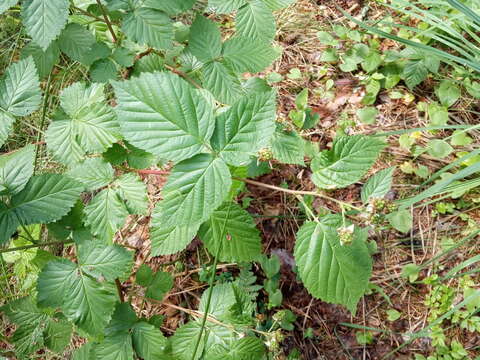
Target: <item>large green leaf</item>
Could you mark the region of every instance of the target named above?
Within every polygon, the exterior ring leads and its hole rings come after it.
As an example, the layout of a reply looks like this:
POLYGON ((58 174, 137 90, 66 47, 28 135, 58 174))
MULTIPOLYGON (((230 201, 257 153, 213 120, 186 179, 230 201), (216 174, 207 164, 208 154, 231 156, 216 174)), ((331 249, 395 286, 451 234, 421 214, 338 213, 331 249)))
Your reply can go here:
POLYGON ((354 314, 356 310, 356 304, 367 289, 372 270, 372 262, 366 242, 366 231, 354 231, 352 243, 341 245, 336 222, 342 222, 337 215, 331 215, 324 218, 320 223, 312 222, 306 222, 298 232, 294 251, 294 255, 301 279, 309 292, 314 296, 327 302, 345 305, 354 314))
POLYGON ((297 133, 293 131, 289 132, 280 131, 276 131, 273 136, 271 145, 274 158, 282 163, 304 165, 305 149, 305 143, 303 139, 297 133))
POLYGON ((27 146, 11 154, 0 156, 0 195, 12 195, 17 193, 23 189, 33 174, 35 152, 35 148, 32 144, 27 146))
POLYGON ((78 24, 74 23, 69 23, 66 27, 62 32, 58 40, 59 49, 72 59, 79 62, 84 63, 84 59, 85 55, 89 53, 96 42, 95 38, 92 33, 82 26, 78 24))
POLYGON ((250 157, 263 147, 267 146, 275 130, 275 121, 276 111, 275 94, 272 92, 259 93, 243 97, 226 111, 217 116, 215 130, 211 142, 213 147, 227 163, 237 166, 244 165, 250 162, 250 157))
POLYGON ((57 159, 67 164, 73 164, 81 160, 86 153, 102 153, 120 138, 119 127, 116 116, 112 108, 106 104, 103 92, 105 87, 101 84, 94 84, 88 87, 82 83, 76 83, 63 90, 60 97, 61 105, 65 112, 57 112, 46 133, 47 146, 57 159))
POLYGON ((50 350, 54 352, 59 353, 63 352, 65 348, 69 345, 71 338, 73 330, 72 324, 66 321, 62 320, 50 320, 46 329, 44 336, 45 344, 50 350))
POLYGON ((271 9, 261 0, 252 0, 238 10, 236 18, 236 27, 239 34, 244 36, 247 38, 251 38, 255 40, 260 40, 264 42, 268 42, 272 41, 275 35, 276 28, 275 25, 275 20, 271 9))
POLYGON ((27 46, 22 49, 21 54, 22 59, 31 56, 33 59, 37 68, 39 77, 42 78, 46 77, 50 74, 53 67, 57 64, 60 57, 60 51, 57 42, 53 41, 45 51, 38 45, 32 41, 27 46))
POLYGON ((176 15, 180 13, 186 12, 187 10, 191 9, 197 0, 184 0, 180 1, 176 0, 145 0, 144 5, 148 7, 160 10, 165 12, 170 15, 176 15))
POLYGON ((223 58, 227 60, 235 71, 240 73, 247 72, 255 73, 263 70, 273 62, 277 58, 278 54, 273 47, 259 40, 255 40, 241 36, 236 36, 224 42, 223 49, 223 58))
POLYGON ((140 7, 128 14, 123 21, 122 29, 129 39, 142 45, 148 45, 157 49, 168 49, 171 47, 174 35, 174 29, 171 21, 169 17, 166 13, 155 9, 144 7, 140 7))
POLYGON ((124 224, 129 213, 124 203, 120 197, 119 190, 111 188, 106 188, 96 195, 84 209, 85 219, 85 224, 91 228, 92 233, 100 239, 106 242, 111 242, 115 234, 124 224))
POLYGON ((67 21, 69 8, 69 0, 31 0, 23 3, 22 12, 23 23, 28 33, 32 38, 34 42, 38 44, 43 50, 46 50, 50 44, 60 33, 65 26, 67 21))
POLYGON ((45 174, 31 178, 23 190, 13 196, 8 207, 4 204, 0 202, 0 243, 6 242, 20 225, 27 225, 35 223, 48 223, 59 219, 67 213, 75 203, 84 188, 77 182, 61 175, 53 174, 45 174))
POLYGON ((156 206, 153 212, 150 232, 151 246, 151 255, 154 256, 175 254, 185 249, 195 236, 201 224, 200 222, 179 226, 165 224, 163 216, 160 210, 160 206, 156 206))
POLYGON ((11 65, 7 69, 4 76, 0 82, 0 108, 14 116, 25 116, 30 114, 39 107, 41 100, 41 93, 39 84, 39 80, 35 64, 31 56, 25 59, 11 65))
POLYGON ((254 337, 245 337, 235 341, 227 347, 224 347, 220 345, 214 346, 211 351, 208 358, 210 360, 254 360, 261 359, 265 352, 265 346, 262 340, 258 338, 254 337))
POLYGON ((132 336, 134 349, 139 357, 145 360, 152 360, 164 358, 167 345, 167 340, 159 329, 148 323, 142 321, 137 323, 133 328, 132 336))
POLYGON ((178 76, 170 73, 142 73, 139 77, 126 81, 113 83, 119 104, 116 108, 124 136, 131 144, 168 160, 179 161, 190 157, 200 152, 203 148, 212 134, 214 125, 213 105, 205 100, 199 92, 178 76))
POLYGON ((216 23, 200 15, 197 16, 190 29, 189 45, 189 49, 194 56, 199 60, 205 63, 216 59, 221 56, 222 50, 221 32, 216 23))
POLYGON ((396 167, 390 167, 377 172, 368 180, 362 188, 361 193, 361 198, 363 202, 367 204, 370 199, 374 199, 383 198, 390 190, 392 183, 393 173, 396 167))
MULTIPOLYGON (((95 345, 94 350, 95 357, 93 359, 98 360, 134 360, 132 344, 132 339, 131 335, 127 332, 119 332, 108 336, 100 343, 95 345)), ((89 360, 92 360, 90 357, 89 360)))
POLYGON ((90 158, 70 169, 67 173, 67 175, 85 185, 86 189, 89 191, 93 191, 106 186, 114 180, 114 170, 111 165, 100 158, 90 158))
POLYGON ((51 307, 60 307, 67 318, 74 323, 81 329, 92 335, 102 334, 105 327, 109 321, 114 309, 117 298, 115 287, 112 283, 99 282, 86 275, 79 266, 66 259, 60 259, 49 262, 43 269, 38 278, 37 287, 38 294, 37 299, 38 303, 42 306, 51 307))
POLYGON ((15 119, 12 115, 0 109, 0 146, 3 146, 9 136, 13 130, 13 126, 15 119))
POLYGON ((228 63, 216 61, 206 63, 202 68, 202 78, 204 87, 210 91, 217 100, 225 104, 233 104, 243 93, 240 81, 228 63))
MULTIPOLYGON (((209 311, 209 316, 212 316, 218 319, 223 319, 221 318, 228 315, 231 308, 236 302, 235 296, 232 283, 224 283, 215 285, 212 289, 212 294, 209 311)), ((207 307, 208 299, 210 290, 206 289, 203 293, 200 301, 199 308, 199 312, 205 312, 207 307)))
POLYGON ((238 205, 233 203, 225 203, 214 211, 207 222, 202 225, 199 232, 200 237, 210 252, 215 255, 220 247, 219 260, 227 262, 245 262, 257 260, 261 253, 261 243, 260 232, 256 227, 252 217, 238 205))
POLYGON ((165 185, 162 190, 163 198, 159 205, 159 209, 162 213, 165 224, 181 226, 202 222, 208 219, 210 215, 223 201, 227 195, 231 185, 231 178, 229 170, 226 164, 220 159, 208 154, 199 154, 176 165, 173 169, 165 185))
POLYGON ((360 135, 344 136, 336 138, 334 142, 331 150, 321 152, 312 162, 311 166, 313 171, 312 180, 318 187, 328 189, 345 187, 361 179, 374 163, 381 151, 385 147, 385 143, 377 138, 360 135))

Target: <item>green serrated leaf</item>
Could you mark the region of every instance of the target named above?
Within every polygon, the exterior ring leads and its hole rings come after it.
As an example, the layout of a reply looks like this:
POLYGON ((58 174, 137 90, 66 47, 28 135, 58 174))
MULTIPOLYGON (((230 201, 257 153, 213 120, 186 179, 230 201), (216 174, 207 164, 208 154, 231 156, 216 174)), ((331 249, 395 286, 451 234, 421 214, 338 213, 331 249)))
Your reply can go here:
POLYGON ((444 158, 451 154, 453 150, 452 146, 449 144, 444 140, 439 139, 430 140, 427 146, 427 150, 428 154, 436 158, 444 158))
POLYGON ((28 34, 32 37, 33 41, 37 44, 44 50, 46 50, 52 41, 57 38, 57 37, 65 26, 67 21, 69 9, 69 0, 32 0, 23 3, 22 10, 22 16, 23 22, 28 34))
POLYGON ((15 6, 18 2, 18 0, 4 0, 0 5, 0 14, 4 13, 7 10, 11 7, 15 6))
POLYGON ((241 262, 254 261, 260 256, 262 248, 260 234, 256 227, 252 217, 238 205, 234 203, 225 203, 213 212, 209 220, 200 227, 199 235, 211 254, 217 254, 219 246, 220 247, 219 260, 227 262, 241 262))
POLYGON ((145 0, 144 5, 148 7, 160 10, 172 16, 181 13, 185 12, 193 7, 193 6, 197 0, 184 0, 180 1, 176 0, 145 0))
POLYGON ((135 214, 145 214, 147 210, 148 206, 147 188, 138 175, 132 173, 122 174, 115 182, 115 185, 118 186, 119 191, 119 195, 127 202, 127 207, 130 213, 135 214))
POLYGON ((107 83, 111 80, 115 80, 118 76, 118 71, 117 66, 112 60, 107 58, 108 59, 101 59, 94 62, 90 68, 90 77, 93 82, 103 83, 107 83))
POLYGON ((85 54, 90 52, 92 48, 96 42, 94 35, 84 27, 78 24, 74 23, 69 23, 66 27, 62 32, 58 40, 58 44, 61 51, 63 52, 72 59, 79 62, 83 63, 85 54))
POLYGON ((114 180, 114 170, 111 165, 100 158, 89 158, 84 161, 73 168, 66 173, 69 176, 85 185, 87 191, 93 191, 108 185, 114 180))
POLYGON ((124 202, 123 202, 117 189, 110 188, 106 188, 96 195, 84 209, 85 219, 85 224, 90 227, 93 234, 107 243, 111 242, 115 234, 124 224, 129 213, 124 202))
POLYGON ((113 60, 117 63, 123 67, 130 67, 134 65, 135 57, 135 53, 128 49, 126 48, 120 47, 115 49, 112 56, 113 60))
POLYGON ((321 152, 312 162, 312 168, 313 172, 312 179, 317 186, 328 189, 345 187, 361 179, 361 178, 375 162, 379 154, 385 146, 385 143, 377 138, 360 135, 344 136, 336 138, 334 142, 331 150, 321 152))
POLYGON ((180 226, 172 225, 167 225, 161 211, 160 206, 156 206, 153 212, 150 232, 150 236, 152 244, 152 256, 167 255, 174 254, 185 249, 195 236, 201 224, 200 222, 180 226))
POLYGON ((167 272, 157 271, 147 289, 146 293, 146 297, 160 301, 164 298, 167 293, 172 289, 173 285, 173 279, 171 274, 167 272))
POLYGON ((305 154, 304 147, 304 141, 297 133, 293 131, 289 132, 280 131, 276 131, 273 136, 271 144, 272 148, 272 152, 275 159, 283 163, 289 164, 293 164, 304 165, 304 158, 305 154))
POLYGON ((239 73, 249 72, 254 73, 262 71, 274 61, 279 55, 272 46, 270 46, 260 41, 240 36, 235 36, 228 40, 223 45, 223 58, 228 61, 233 69, 239 73))
POLYGON ((172 22, 167 14, 161 11, 155 9, 144 7, 140 7, 135 10, 127 14, 123 21, 122 29, 129 39, 141 45, 147 45, 157 49, 167 49, 171 48, 174 35, 174 30, 172 22))
POLYGON ((404 69, 403 74, 406 84, 411 89, 418 85, 425 80, 428 76, 428 69, 422 60, 411 60, 406 63, 404 69))
POLYGON ((151 268, 147 265, 145 264, 141 264, 136 273, 135 280, 136 278, 136 283, 142 286, 146 287, 150 285, 153 279, 153 272, 151 268))
POLYGON ((409 210, 403 209, 405 210, 401 210, 388 214, 386 217, 389 222, 392 226, 392 227, 401 232, 405 233, 409 232, 413 225, 413 218, 409 210))
POLYGON ((254 337, 246 337, 235 341, 227 347, 219 346, 214 346, 209 354, 208 360, 250 360, 261 359, 265 352, 265 346, 262 340, 258 338, 254 337))
MULTIPOLYGON (((232 283, 224 283, 215 285, 212 289, 212 294, 210 302, 209 315, 214 317, 217 319, 221 319, 229 314, 231 308, 236 302, 236 300, 233 288, 232 283)), ((207 310, 206 307, 208 301, 209 293, 210 289, 206 289, 203 293, 200 302, 199 307, 199 311, 203 313, 207 310)))
POLYGON ((21 54, 22 59, 28 58, 30 56, 32 57, 38 70, 39 77, 44 78, 48 76, 51 72, 54 66, 58 63, 60 56, 60 51, 57 42, 53 40, 50 44, 46 50, 44 50, 38 45, 31 41, 26 47, 22 49, 21 54))
POLYGON ((223 62, 213 61, 206 64, 202 67, 202 78, 204 87, 212 93, 216 99, 225 104, 233 104, 243 93, 240 81, 229 65, 223 62))
POLYGON ((32 144, 27 146, 11 154, 0 156, 0 195, 14 195, 23 189, 33 174, 34 166, 35 148, 32 144))
POLYGON ((368 203, 370 199, 376 199, 383 198, 390 190, 392 184, 393 174, 395 167, 391 167, 386 169, 381 170, 374 174, 365 184, 362 188, 361 193, 361 198, 364 204, 368 203))
POLYGON ((119 332, 108 336, 100 343, 94 346, 94 351, 95 357, 92 359, 99 360, 134 360, 132 344, 132 339, 131 335, 127 332, 119 332))
POLYGON ((169 73, 142 73, 139 77, 126 81, 113 83, 119 104, 116 108, 120 122, 123 135, 133 145, 169 160, 180 161, 199 153, 212 134, 214 125, 213 116, 213 105, 206 101, 197 90, 193 89, 190 85, 176 75, 169 73))
POLYGON ((11 116, 26 116, 38 109, 41 101, 41 94, 38 76, 33 57, 29 57, 11 65, 7 69, 3 77, 0 81, 0 108, 11 116))
POLYGON ((351 312, 355 313, 357 303, 367 289, 372 270, 372 262, 366 242, 366 231, 354 232, 354 240, 349 244, 341 245, 337 229, 337 227, 327 223, 332 220, 338 221, 338 215, 331 215, 324 218, 320 223, 306 222, 300 229, 297 235, 294 253, 300 276, 307 290, 314 296, 327 302, 345 305, 351 312))
POLYGON ((241 7, 246 4, 246 0, 208 0, 208 6, 214 9, 216 13, 223 14, 227 14, 237 10, 241 7))
POLYGON ((237 166, 248 164, 252 155, 256 154, 260 149, 267 146, 275 130, 276 103, 274 92, 268 93, 254 94, 242 98, 226 111, 217 116, 215 130, 211 140, 212 146, 226 162, 232 165, 237 166))
POLYGON ((148 323, 141 321, 136 324, 133 328, 132 338, 135 351, 140 358, 147 360, 162 359, 165 355, 167 344, 167 340, 159 329, 148 323))
POLYGON ((10 134, 12 133, 13 129, 13 125, 15 121, 15 119, 12 115, 7 113, 0 109, 0 146, 3 146, 7 139, 10 134))
POLYGON ((461 96, 461 91, 459 87, 452 81, 448 80, 444 80, 440 82, 439 86, 435 88, 435 93, 439 100, 441 104, 448 108, 455 104, 461 96))
POLYGON ((249 2, 244 6, 241 7, 237 13, 236 20, 236 24, 237 32, 247 38, 251 38, 255 40, 260 40, 264 42, 269 42, 273 40, 276 31, 275 20, 271 10, 262 0, 254 0, 249 2))
POLYGON ((188 47, 192 54, 199 60, 205 63, 214 60, 220 56, 222 52, 222 45, 220 29, 218 27, 215 22, 203 16, 198 15, 190 28, 189 47, 188 47))
POLYGON ((163 199, 159 204, 159 211, 161 211, 166 224, 179 226, 202 222, 208 219, 213 211, 221 204, 227 195, 231 185, 231 178, 229 170, 226 164, 220 159, 208 154, 199 154, 176 165, 173 169, 165 185, 162 190, 163 199))
POLYGON ((92 335, 97 335, 102 334, 105 327, 108 323, 113 312, 117 298, 116 290, 113 284, 97 281, 84 274, 77 265, 66 259, 61 259, 50 261, 43 269, 38 278, 37 289, 38 293, 37 300, 41 306, 50 307, 60 307, 67 318, 74 323, 81 329, 92 335))
POLYGON ((72 324, 66 321, 61 320, 57 321, 53 320, 50 320, 46 329, 45 336, 45 344, 50 350, 54 352, 59 353, 63 352, 65 348, 69 345, 73 331, 72 324))

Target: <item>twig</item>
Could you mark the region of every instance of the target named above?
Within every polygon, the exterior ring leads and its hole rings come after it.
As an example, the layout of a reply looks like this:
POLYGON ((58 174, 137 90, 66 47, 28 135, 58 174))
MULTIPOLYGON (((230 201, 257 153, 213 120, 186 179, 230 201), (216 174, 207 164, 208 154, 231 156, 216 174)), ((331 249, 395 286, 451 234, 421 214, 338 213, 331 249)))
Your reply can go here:
POLYGON ((117 38, 113 29, 112 25, 103 5, 102 5, 100 0, 96 0, 97 3, 102 12, 105 23, 106 23, 110 33, 111 33, 114 44, 115 43, 117 42, 117 38))
POLYGON ((198 84, 185 73, 184 72, 177 69, 168 65, 164 65, 167 69, 176 74, 180 76, 186 80, 191 84, 198 89, 202 89, 202 87, 198 84))
POLYGON ((37 243, 32 245, 28 245, 14 248, 2 249, 0 250, 0 254, 17 251, 30 249, 31 248, 41 247, 53 245, 62 244, 69 244, 75 242, 72 240, 68 240, 70 241, 57 241, 53 242, 37 243))

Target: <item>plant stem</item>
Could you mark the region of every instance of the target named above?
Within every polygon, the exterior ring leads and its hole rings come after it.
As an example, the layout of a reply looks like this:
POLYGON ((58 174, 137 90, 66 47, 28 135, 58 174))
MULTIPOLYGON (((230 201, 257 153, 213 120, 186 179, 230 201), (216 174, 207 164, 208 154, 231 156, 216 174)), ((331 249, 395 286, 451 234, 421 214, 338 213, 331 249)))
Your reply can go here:
POLYGON ((41 247, 53 245, 62 244, 67 244, 75 242, 72 240, 68 240, 70 241, 57 241, 53 242, 39 243, 37 242, 36 244, 23 246, 14 248, 2 249, 0 249, 0 254, 17 251, 30 249, 31 248, 41 247))
POLYGON ((353 205, 319 193, 318 192, 310 191, 295 190, 287 189, 280 187, 248 179, 233 177, 234 180, 241 181, 253 185, 270 189, 287 193, 294 195, 309 195, 325 199, 336 203, 341 206, 345 206, 362 212, 362 209, 353 205))
POLYGON ((176 74, 180 76, 186 80, 191 84, 198 89, 202 89, 202 87, 198 84, 185 73, 175 68, 168 65, 164 65, 167 69, 176 74))
POLYGON ((100 0, 96 0, 97 3, 102 12, 105 23, 106 23, 110 33, 111 33, 114 44, 115 43, 117 42, 117 38, 113 29, 112 25, 105 9, 101 3, 101 1, 100 0))
POLYGON ((121 284, 119 278, 115 279, 115 282, 117 289, 120 301, 121 303, 125 302, 124 294, 123 293, 121 284))
POLYGON ((38 161, 39 150, 40 146, 42 133, 45 123, 48 104, 49 97, 50 93, 50 87, 51 83, 52 73, 50 73, 47 82, 45 89, 44 102, 43 100, 42 114, 40 126, 40 130, 38 133, 37 140, 37 144, 35 153, 34 170, 33 174, 35 175, 37 167, 38 161))
POLYGON ((91 13, 73 5, 72 4, 73 9, 80 12, 81 13, 86 16, 92 17, 98 21, 105 22, 105 20, 91 13))
POLYGON ((142 170, 133 170, 139 174, 150 175, 157 175, 161 176, 163 175, 167 175, 171 172, 170 171, 162 170, 155 170, 146 169, 142 170))

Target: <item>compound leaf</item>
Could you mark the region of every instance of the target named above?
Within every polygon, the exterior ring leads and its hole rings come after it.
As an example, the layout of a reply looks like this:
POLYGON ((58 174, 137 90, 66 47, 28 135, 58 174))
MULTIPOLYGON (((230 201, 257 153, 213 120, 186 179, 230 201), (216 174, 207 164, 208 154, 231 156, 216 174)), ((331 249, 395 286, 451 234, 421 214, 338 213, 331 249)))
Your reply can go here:
POLYGON ((212 134, 214 124, 213 105, 205 100, 199 92, 176 75, 169 73, 142 73, 139 77, 126 81, 114 83, 115 92, 117 96, 119 104, 116 109, 120 121, 123 134, 132 145, 169 160, 178 161, 188 158, 200 152, 212 134))
POLYGON ((227 163, 236 166, 244 165, 250 162, 250 157, 263 147, 267 146, 275 130, 275 123, 276 109, 275 94, 272 92, 259 93, 243 97, 226 111, 217 116, 215 130, 211 142, 213 147, 227 163))
POLYGON ((345 187, 359 180, 370 168, 374 163, 382 149, 385 147, 385 143, 377 138, 360 135, 344 136, 335 139, 332 149, 328 151, 322 151, 312 162, 311 166, 313 171, 312 180, 319 187, 328 189, 345 187))
POLYGON ((69 0, 31 0, 23 3, 22 12, 23 23, 25 26, 28 34, 32 37, 33 41, 39 45, 44 50, 46 50, 50 44, 60 33, 65 26, 67 21, 69 8, 69 0))
POLYGON ((166 224, 179 226, 202 222, 208 219, 210 215, 223 201, 227 195, 231 185, 231 178, 229 170, 226 164, 220 159, 208 154, 200 154, 175 165, 163 189, 163 200, 159 203, 160 209, 166 224))
POLYGON ((365 239, 366 235, 365 231, 354 231, 352 243, 342 245, 336 227, 329 222, 338 222, 338 216, 328 215, 320 223, 312 222, 306 222, 298 232, 294 252, 294 256, 299 270, 299 274, 307 290, 314 296, 327 302, 345 305, 351 312, 355 313, 357 303, 366 290, 368 285, 372 270, 372 263, 365 239))
POLYGON ((233 203, 225 203, 214 211, 207 222, 202 225, 199 232, 200 237, 212 255, 217 253, 220 246, 219 260, 227 262, 244 262, 253 261, 259 257, 261 253, 261 240, 259 231, 256 227, 252 217, 238 205, 233 203))

